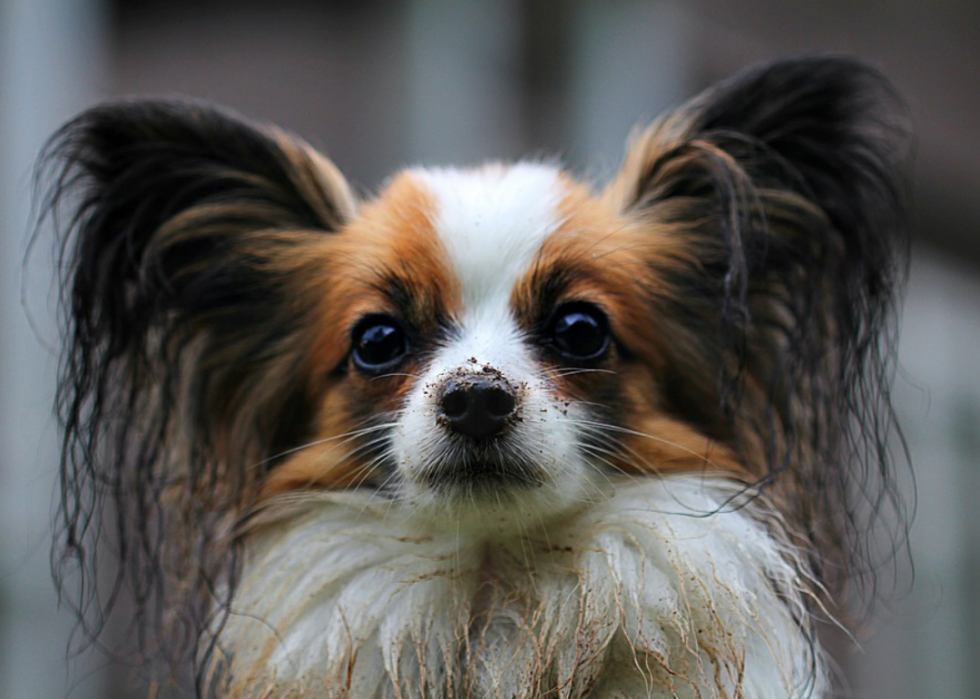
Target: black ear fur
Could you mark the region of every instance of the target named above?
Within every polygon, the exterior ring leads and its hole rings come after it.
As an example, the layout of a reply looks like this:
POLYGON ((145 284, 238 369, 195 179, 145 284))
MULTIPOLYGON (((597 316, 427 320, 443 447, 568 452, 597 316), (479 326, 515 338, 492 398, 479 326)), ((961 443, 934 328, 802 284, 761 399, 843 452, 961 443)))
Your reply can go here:
MULTIPOLYGON (((39 165, 40 182, 52 182, 44 209, 62 229, 63 302, 67 336, 58 400, 64 428, 61 539, 55 571, 61 579, 81 569, 81 607, 93 603, 85 576, 96 574, 86 550, 102 527, 110 531, 121 559, 119 582, 126 580, 138 612, 134 626, 184 637, 141 639, 144 649, 157 653, 159 642, 193 646, 201 619, 141 619, 159 611, 161 595, 184 595, 168 608, 205 614, 210 604, 201 597, 227 567, 214 535, 265 459, 299 439, 311 415, 299 374, 303 310, 286 274, 291 251, 342 226, 354 213, 355 201, 344 179, 329 162, 300 140, 205 105, 168 101, 134 101, 92 108, 64 127, 50 142, 39 165), (186 534, 186 550, 170 547, 170 561, 160 556, 163 532, 174 541, 186 534), (107 501, 116 512, 116 527, 94 522, 107 501)), ((104 621, 101 609, 89 609, 94 636, 104 621)))
POLYGON ((622 171, 608 192, 621 209, 644 220, 673 226, 681 253, 653 263, 672 291, 652 300, 670 338, 665 385, 671 410, 740 452, 761 485, 779 488, 803 534, 816 540, 818 555, 812 562, 831 588, 842 573, 845 549, 859 556, 867 528, 854 522, 854 495, 882 501, 867 483, 890 489, 888 437, 895 425, 889 397, 896 298, 906 274, 905 161, 909 148, 904 107, 886 80, 866 65, 842 58, 804 58, 775 63, 751 70, 710 90, 652 126, 633 142, 622 171), (819 570, 822 560, 836 570, 819 570))

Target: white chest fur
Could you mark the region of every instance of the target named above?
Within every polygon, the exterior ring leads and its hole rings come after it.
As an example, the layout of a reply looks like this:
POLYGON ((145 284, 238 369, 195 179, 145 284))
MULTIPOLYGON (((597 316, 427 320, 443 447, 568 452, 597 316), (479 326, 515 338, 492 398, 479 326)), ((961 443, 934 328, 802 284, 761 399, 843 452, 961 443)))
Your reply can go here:
POLYGON ((303 513, 264 528, 249 541, 242 581, 218 644, 228 659, 218 695, 238 697, 420 698, 592 698, 743 697, 754 699, 821 696, 825 684, 815 642, 811 641, 803 603, 807 587, 797 564, 747 509, 719 512, 730 490, 718 481, 687 476, 629 482, 570 518, 502 540, 469 532, 436 532, 363 493, 325 493, 304 507, 303 513))

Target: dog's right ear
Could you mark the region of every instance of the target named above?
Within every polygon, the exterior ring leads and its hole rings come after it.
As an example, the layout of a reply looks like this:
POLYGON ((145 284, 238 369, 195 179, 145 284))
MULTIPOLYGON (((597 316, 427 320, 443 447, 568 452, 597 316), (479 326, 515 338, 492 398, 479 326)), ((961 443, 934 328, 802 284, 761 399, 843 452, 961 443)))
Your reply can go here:
MULTIPOLYGON (((61 561, 86 566, 85 548, 102 525, 90 527, 106 499, 114 502, 117 545, 139 606, 151 604, 160 564, 155 558, 165 536, 175 536, 169 517, 186 520, 186 530, 204 538, 186 545, 209 547, 208 531, 222 515, 234 515, 236 502, 261 475, 260 464, 304 439, 313 408, 303 372, 309 298, 299 273, 322 243, 355 215, 356 202, 347 182, 327 159, 298 138, 199 103, 141 100, 95 107, 68 124, 52 138, 39 165, 39 181, 50 187, 43 210, 60 230, 63 305, 67 335, 57 401, 64 429, 61 561)), ((191 594, 211 566, 190 556, 165 573, 191 594)))

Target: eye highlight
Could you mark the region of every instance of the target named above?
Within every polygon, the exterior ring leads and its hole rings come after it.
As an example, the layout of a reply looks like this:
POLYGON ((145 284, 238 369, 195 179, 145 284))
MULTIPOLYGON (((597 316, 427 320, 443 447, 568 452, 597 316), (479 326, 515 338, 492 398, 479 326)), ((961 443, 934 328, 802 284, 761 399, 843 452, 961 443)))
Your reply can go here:
POLYGON ((379 374, 400 364, 408 350, 406 334, 400 322, 391 316, 380 314, 364 316, 355 326, 352 332, 352 359, 357 368, 369 374, 379 374))
POLYGON ((561 305, 553 315, 547 327, 547 340, 564 359, 579 361, 599 360, 607 352, 610 342, 610 336, 608 320, 604 312, 597 305, 587 302, 577 301, 561 305))

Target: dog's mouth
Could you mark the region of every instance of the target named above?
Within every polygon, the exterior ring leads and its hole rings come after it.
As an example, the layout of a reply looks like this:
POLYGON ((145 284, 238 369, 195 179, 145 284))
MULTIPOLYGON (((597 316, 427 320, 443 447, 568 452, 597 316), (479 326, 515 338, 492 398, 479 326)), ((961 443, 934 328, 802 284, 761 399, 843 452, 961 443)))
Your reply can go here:
POLYGON ((545 471, 539 464, 519 455, 509 454, 507 449, 492 452, 488 449, 469 448, 435 459, 418 473, 418 480, 440 494, 463 494, 469 496, 500 496, 506 492, 540 487, 546 483, 545 471))

